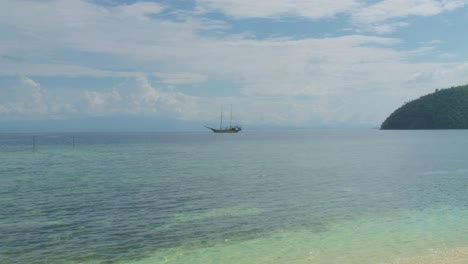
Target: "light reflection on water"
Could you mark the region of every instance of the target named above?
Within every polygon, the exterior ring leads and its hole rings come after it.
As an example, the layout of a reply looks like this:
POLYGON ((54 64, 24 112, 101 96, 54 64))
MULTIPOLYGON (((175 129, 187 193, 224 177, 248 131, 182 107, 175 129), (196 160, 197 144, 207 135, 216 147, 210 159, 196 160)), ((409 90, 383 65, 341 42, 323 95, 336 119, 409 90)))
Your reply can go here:
POLYGON ((0 234, 0 260, 18 263, 118 261, 125 262, 161 263, 392 263, 438 252, 448 252, 468 246, 467 180, 468 154, 465 148, 468 138, 463 131, 373 131, 317 131, 249 132, 233 135, 218 135, 202 133, 77 134, 75 148, 67 141, 72 135, 38 135, 35 151, 28 144, 31 135, 0 135, 0 234))

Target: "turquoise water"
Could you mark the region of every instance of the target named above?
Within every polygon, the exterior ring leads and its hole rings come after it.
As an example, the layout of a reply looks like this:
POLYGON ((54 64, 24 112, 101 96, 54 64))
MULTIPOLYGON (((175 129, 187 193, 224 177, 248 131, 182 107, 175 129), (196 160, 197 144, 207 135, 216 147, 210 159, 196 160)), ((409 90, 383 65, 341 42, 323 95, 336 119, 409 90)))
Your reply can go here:
POLYGON ((319 131, 249 132, 227 135, 205 133, 63 134, 37 134, 34 148, 31 134, 0 134, 0 263, 357 263, 468 263, 468 133, 464 131, 383 131, 375 130, 319 131), (75 135, 75 147, 71 142, 75 135))

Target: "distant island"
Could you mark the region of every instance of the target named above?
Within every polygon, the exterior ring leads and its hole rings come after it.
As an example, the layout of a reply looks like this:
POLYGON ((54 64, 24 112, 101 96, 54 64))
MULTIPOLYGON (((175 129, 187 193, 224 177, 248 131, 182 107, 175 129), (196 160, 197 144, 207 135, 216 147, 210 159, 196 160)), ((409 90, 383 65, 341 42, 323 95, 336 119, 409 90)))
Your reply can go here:
POLYGON ((395 111, 382 123, 381 128, 385 130, 396 129, 468 129, 468 85, 443 89, 438 89, 433 93, 423 96, 418 99, 406 103, 395 111))

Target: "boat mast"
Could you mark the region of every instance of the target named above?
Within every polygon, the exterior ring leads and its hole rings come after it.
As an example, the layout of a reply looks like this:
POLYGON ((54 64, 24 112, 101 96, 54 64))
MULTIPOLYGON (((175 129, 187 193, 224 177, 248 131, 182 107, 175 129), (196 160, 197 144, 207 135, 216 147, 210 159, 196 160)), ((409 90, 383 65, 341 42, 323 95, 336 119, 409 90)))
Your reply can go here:
POLYGON ((220 129, 222 129, 223 114, 222 108, 221 110, 220 123, 220 129))
POLYGON ((232 103, 230 106, 230 121, 229 126, 231 129, 232 125, 231 127, 232 115, 232 103))

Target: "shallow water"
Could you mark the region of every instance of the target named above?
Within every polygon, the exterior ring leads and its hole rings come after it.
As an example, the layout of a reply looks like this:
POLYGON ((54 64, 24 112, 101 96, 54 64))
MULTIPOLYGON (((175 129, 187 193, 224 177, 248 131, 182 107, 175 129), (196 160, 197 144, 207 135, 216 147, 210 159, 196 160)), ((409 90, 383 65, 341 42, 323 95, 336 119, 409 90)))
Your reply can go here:
POLYGON ((468 260, 468 134, 464 131, 381 131, 375 130, 251 132, 229 135, 219 135, 207 133, 38 134, 32 147, 32 134, 0 134, 0 263, 99 263, 104 262, 141 263, 461 263, 468 260))

